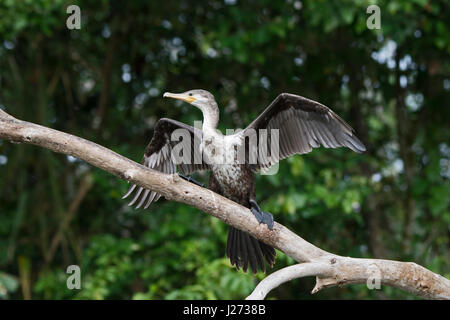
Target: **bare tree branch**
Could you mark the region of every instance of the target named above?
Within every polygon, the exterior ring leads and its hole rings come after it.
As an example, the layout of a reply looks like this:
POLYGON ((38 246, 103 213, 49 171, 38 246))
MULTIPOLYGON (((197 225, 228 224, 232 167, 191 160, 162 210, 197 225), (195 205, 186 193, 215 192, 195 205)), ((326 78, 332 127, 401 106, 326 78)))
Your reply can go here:
POLYGON ((270 291, 284 283, 292 280, 298 278, 310 276, 323 276, 328 277, 332 275, 331 268, 328 264, 319 262, 306 262, 304 263, 298 264, 291 266, 286 267, 271 274, 261 281, 254 290, 251 295, 246 298, 246 300, 263 300, 270 291))
POLYGON ((341 257, 325 251, 306 241, 282 225, 275 222, 272 232, 264 225, 257 222, 250 210, 205 188, 197 186, 180 178, 176 175, 168 175, 147 168, 108 149, 85 139, 35 124, 16 119, 0 109, 0 138, 15 142, 32 144, 81 159, 99 168, 140 186, 160 193, 167 199, 184 203, 197 208, 219 219, 232 226, 248 233, 283 252, 301 264, 296 266, 292 266, 274 273, 266 278, 249 298, 262 298, 273 288, 284 282, 297 277, 317 275, 317 283, 313 293, 330 286, 357 283, 366 283, 378 277, 381 283, 401 289, 424 298, 437 299, 450 299, 450 280, 432 272, 414 263, 400 262, 387 260, 341 257))
POLYGON ((288 281, 298 278, 310 276, 316 276, 316 285, 312 291, 313 294, 324 288, 335 286, 341 286, 349 284, 367 284, 368 289, 380 289, 382 285, 389 285, 406 291, 421 297, 429 299, 450 299, 450 281, 442 276, 436 274, 413 262, 401 262, 389 260, 375 259, 364 259, 338 256, 331 254, 327 254, 317 259, 313 259, 311 262, 303 263, 281 269, 269 275, 258 285, 247 299, 251 300, 256 299, 263 299, 271 290, 288 281))

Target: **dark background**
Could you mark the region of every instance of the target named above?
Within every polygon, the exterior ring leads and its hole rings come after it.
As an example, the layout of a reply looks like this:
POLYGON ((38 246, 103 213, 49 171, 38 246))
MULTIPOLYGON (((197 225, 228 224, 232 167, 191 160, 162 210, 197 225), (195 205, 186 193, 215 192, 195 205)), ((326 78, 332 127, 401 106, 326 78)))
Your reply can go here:
MULTIPOLYGON (((450 274, 450 181, 449 107, 450 73, 450 9, 447 1, 416 0, 412 1, 124 1, 0 0, 0 106, 13 116, 90 139, 139 162, 158 117, 169 117, 191 124, 202 116, 194 107, 161 98, 164 91, 179 92, 200 87, 213 92, 221 109, 220 129, 246 127, 281 91, 302 95, 328 105, 352 126, 369 150, 361 155, 346 149, 318 149, 307 155, 292 157, 281 162, 278 175, 257 178, 257 197, 264 210, 274 213, 275 219, 320 248, 340 255, 413 261, 449 278, 450 274), (71 4, 80 5, 82 20, 80 31, 66 29, 66 7, 71 4), (375 3, 381 8, 381 30, 369 30, 366 25, 368 5, 375 3)), ((13 144, 0 139, 0 298, 27 299, 243 299, 265 275, 244 274, 231 268, 225 256, 227 225, 186 205, 160 200, 146 211, 130 209, 121 198, 128 184, 81 161, 34 146, 13 144), (74 264, 81 266, 82 290, 69 290, 66 286, 66 266, 74 264)), ((287 283, 270 293, 268 299, 400 299, 413 297, 392 287, 369 291, 365 285, 326 289, 312 297, 313 277, 287 283)), ((275 270, 295 263, 279 251, 275 270)), ((198 180, 207 181, 207 176, 198 176, 198 180)))

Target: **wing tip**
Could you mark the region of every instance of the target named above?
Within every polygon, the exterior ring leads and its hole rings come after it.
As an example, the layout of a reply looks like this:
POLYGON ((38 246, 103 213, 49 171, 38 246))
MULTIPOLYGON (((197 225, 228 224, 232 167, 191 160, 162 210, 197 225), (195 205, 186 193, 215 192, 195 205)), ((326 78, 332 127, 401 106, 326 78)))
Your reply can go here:
POLYGON ((362 153, 366 151, 367 149, 365 145, 353 134, 350 141, 351 143, 355 148, 351 150, 353 150, 358 153, 362 153))
POLYGON ((136 184, 133 184, 122 197, 122 199, 126 199, 134 190, 136 188, 136 184))

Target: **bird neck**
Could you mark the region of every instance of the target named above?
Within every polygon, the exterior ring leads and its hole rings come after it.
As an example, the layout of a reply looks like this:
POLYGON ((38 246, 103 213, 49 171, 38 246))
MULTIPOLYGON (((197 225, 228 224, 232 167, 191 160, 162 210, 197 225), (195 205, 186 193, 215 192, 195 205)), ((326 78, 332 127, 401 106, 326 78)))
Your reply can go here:
POLYGON ((219 110, 216 102, 212 102, 207 105, 208 106, 202 106, 201 110, 203 114, 203 130, 211 130, 211 129, 215 130, 217 127, 219 119, 219 110))

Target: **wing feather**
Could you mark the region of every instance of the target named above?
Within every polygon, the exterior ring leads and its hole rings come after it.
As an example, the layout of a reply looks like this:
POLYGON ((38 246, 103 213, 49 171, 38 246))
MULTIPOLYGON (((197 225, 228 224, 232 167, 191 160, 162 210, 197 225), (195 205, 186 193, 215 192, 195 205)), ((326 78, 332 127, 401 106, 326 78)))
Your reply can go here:
MULTIPOLYGON (((210 167, 205 163, 195 164, 193 159, 202 159, 198 157, 201 152, 197 150, 200 143, 193 142, 197 139, 201 139, 201 131, 180 122, 170 119, 163 118, 159 120, 155 127, 153 136, 147 147, 141 163, 146 167, 168 174, 172 174, 176 172, 176 163, 172 153, 174 146, 181 142, 183 150, 187 148, 191 148, 191 156, 190 163, 183 163, 179 164, 181 171, 186 175, 196 171, 206 170, 210 167), (192 138, 180 141, 171 141, 170 137, 175 129, 186 129, 190 134, 192 138), (197 157, 192 156, 197 153, 197 157)), ((138 187, 134 196, 128 205, 132 206, 137 203, 136 209, 141 208, 145 204, 144 209, 148 208, 152 202, 155 202, 162 196, 154 191, 138 187)), ((128 197, 135 191, 137 186, 133 184, 122 198, 124 199, 128 197)))
MULTIPOLYGON (((271 156, 269 160, 272 164, 280 160, 295 154, 302 154, 311 152, 313 148, 317 148, 322 145, 327 148, 347 147, 356 152, 362 152, 366 150, 365 146, 356 136, 353 129, 340 117, 329 108, 315 101, 300 96, 284 93, 278 96, 266 109, 263 113, 250 124, 245 130, 252 129, 258 131, 260 129, 267 129, 270 136, 270 129, 279 129, 279 141, 277 142, 269 138, 268 141, 275 146, 279 148, 279 160, 271 156)), ((256 167, 264 168, 266 163, 260 163, 256 167)), ((266 149, 270 149, 269 145, 266 149)))

